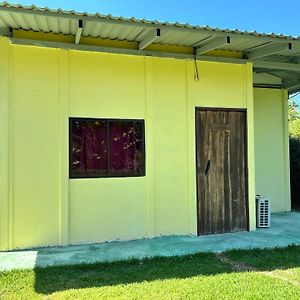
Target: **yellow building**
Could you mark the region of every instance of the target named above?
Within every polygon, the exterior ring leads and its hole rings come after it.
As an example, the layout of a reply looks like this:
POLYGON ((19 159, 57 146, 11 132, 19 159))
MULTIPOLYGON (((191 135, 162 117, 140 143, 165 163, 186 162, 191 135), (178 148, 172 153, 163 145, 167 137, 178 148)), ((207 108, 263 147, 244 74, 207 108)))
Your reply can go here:
POLYGON ((271 200, 273 212, 290 211, 288 128, 287 120, 288 94, 299 90, 300 65, 291 59, 298 53, 294 50, 300 43, 299 39, 240 32, 110 17, 3 4, 0 7, 0 190, 0 251, 54 245, 62 245, 148 238, 164 235, 186 235, 209 234, 256 229, 255 195, 260 193, 271 200))

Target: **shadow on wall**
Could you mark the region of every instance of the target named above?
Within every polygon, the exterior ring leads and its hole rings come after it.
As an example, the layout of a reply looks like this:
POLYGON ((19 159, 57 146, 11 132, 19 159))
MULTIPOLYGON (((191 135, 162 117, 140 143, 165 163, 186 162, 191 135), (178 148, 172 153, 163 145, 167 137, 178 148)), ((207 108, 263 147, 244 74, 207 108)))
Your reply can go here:
POLYGON ((270 271, 278 269, 286 269, 300 266, 300 247, 295 246, 291 246, 287 248, 268 249, 246 250, 236 250, 228 251, 221 255, 216 255, 212 253, 201 253, 187 256, 163 258, 156 258, 109 263, 104 263, 85 265, 63 266, 56 267, 38 268, 35 269, 35 291, 40 294, 48 295, 57 292, 73 289, 79 289, 96 287, 106 287, 124 284, 147 282, 157 280, 190 278, 196 276, 205 276, 253 270, 262 271, 270 271))
POLYGON ((300 211, 300 137, 295 138, 291 137, 290 138, 290 177, 291 191, 291 195, 292 209, 300 211))

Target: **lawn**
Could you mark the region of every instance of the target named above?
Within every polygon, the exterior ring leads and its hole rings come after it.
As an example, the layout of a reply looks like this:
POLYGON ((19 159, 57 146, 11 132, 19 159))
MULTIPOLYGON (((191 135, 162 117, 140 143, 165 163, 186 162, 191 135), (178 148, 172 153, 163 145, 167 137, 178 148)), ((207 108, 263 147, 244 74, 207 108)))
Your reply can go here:
POLYGON ((221 254, 203 253, 180 257, 146 259, 141 261, 137 260, 122 262, 56 267, 38 268, 34 270, 16 271, 0 273, 0 299, 151 299, 284 299, 300 299, 300 247, 291 246, 283 249, 261 250, 251 250, 229 251, 221 254))

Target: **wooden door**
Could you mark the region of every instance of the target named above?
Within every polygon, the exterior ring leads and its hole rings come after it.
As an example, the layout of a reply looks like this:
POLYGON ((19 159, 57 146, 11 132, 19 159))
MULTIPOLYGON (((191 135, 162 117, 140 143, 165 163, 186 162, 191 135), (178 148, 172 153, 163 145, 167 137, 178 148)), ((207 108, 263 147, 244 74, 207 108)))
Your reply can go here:
POLYGON ((240 231, 248 229, 248 215, 247 164, 246 111, 228 110, 197 109, 196 113, 197 179, 197 191, 198 235, 240 231))

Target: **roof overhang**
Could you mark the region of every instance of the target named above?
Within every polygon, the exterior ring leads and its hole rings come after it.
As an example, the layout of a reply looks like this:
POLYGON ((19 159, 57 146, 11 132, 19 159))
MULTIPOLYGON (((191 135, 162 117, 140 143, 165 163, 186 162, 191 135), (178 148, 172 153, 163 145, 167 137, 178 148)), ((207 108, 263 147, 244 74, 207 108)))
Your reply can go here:
POLYGON ((193 26, 186 24, 174 24, 155 21, 138 20, 134 18, 129 19, 97 14, 79 13, 73 11, 53 10, 32 6, 28 7, 17 5, 11 5, 3 2, 0 6, 0 35, 10 36, 12 43, 70 49, 76 49, 84 51, 93 51, 119 53, 123 53, 131 55, 147 55, 163 57, 172 57, 180 59, 194 59, 206 61, 216 61, 242 64, 249 62, 253 63, 255 73, 268 74, 281 79, 281 87, 288 89, 291 94, 300 90, 300 38, 271 34, 261 34, 254 32, 244 32, 236 30, 224 30, 207 27, 193 26), (74 36, 74 43, 54 42, 55 41, 15 37, 13 31, 19 29, 29 31, 70 35, 74 36), (84 44, 84 37, 117 41, 126 41, 134 44, 137 48, 99 46, 84 44), (151 50, 151 45, 163 45, 184 47, 192 50, 185 53, 173 51, 151 50), (219 53, 216 57, 212 52, 215 50, 222 50, 227 52, 240 53, 240 58, 223 57, 219 53))

